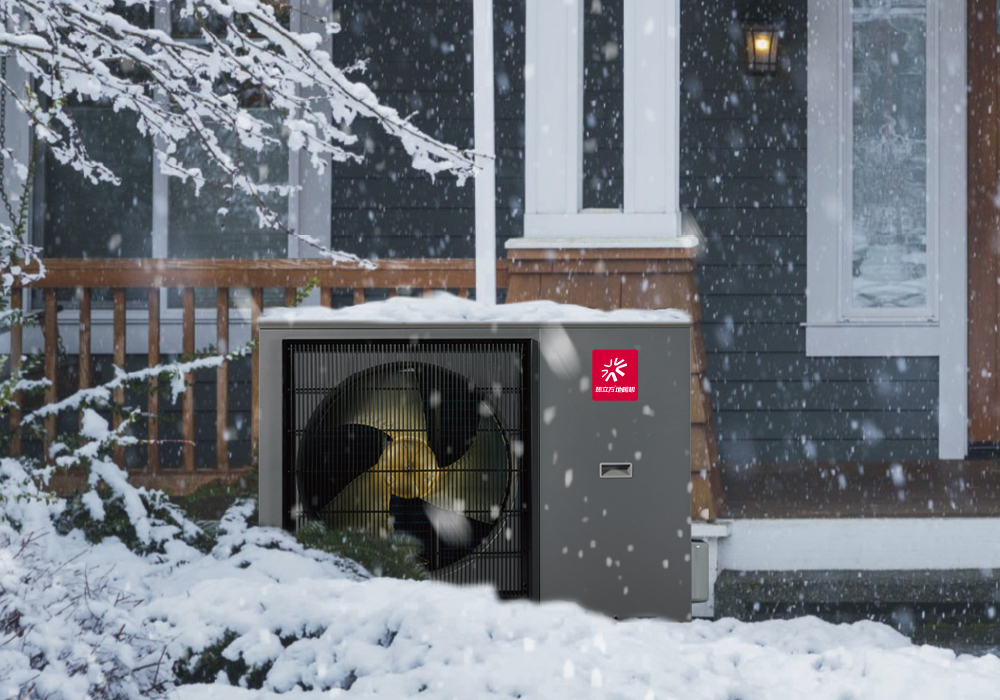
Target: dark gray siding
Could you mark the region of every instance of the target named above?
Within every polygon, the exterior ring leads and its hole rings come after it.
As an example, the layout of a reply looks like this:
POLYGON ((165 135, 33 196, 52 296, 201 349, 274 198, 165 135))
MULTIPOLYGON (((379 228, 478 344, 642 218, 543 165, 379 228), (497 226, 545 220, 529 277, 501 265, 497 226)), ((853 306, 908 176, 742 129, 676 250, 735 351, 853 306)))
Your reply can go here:
POLYGON ((745 48, 739 17, 745 7, 735 0, 682 4, 681 202, 693 211, 707 238, 707 247, 699 266, 699 280, 714 418, 724 467, 730 474, 754 465, 797 464, 807 461, 910 459, 937 455, 937 360, 925 358, 809 358, 805 357, 806 280, 806 0, 789 0, 773 3, 776 16, 785 19, 786 32, 779 46, 783 64, 774 78, 756 78, 745 75, 745 48))
MULTIPOLYGON (((344 66, 360 59, 368 60, 366 72, 357 78, 368 84, 384 102, 406 116, 412 114, 414 123, 436 138, 465 148, 474 146, 472 4, 467 2, 428 3, 417 0, 351 0, 338 4, 344 31, 334 39, 335 58, 344 66)), ((353 131, 368 145, 365 163, 335 164, 331 215, 333 248, 373 257, 474 257, 474 183, 458 186, 451 175, 433 180, 425 173, 413 170, 403 149, 373 122, 358 120, 353 131)), ((497 173, 497 222, 498 256, 504 256, 503 242, 521 234, 523 215, 523 127, 524 1, 496 3, 494 22, 497 173)))

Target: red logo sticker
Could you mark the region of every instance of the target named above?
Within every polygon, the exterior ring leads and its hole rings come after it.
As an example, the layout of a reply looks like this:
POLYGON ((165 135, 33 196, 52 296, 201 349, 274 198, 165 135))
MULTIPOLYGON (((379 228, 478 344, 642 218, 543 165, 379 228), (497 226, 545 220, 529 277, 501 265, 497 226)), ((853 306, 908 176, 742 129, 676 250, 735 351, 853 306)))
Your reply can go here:
POLYGON ((638 399, 638 349, 625 349, 623 350, 592 350, 592 399, 600 401, 633 401, 638 399))

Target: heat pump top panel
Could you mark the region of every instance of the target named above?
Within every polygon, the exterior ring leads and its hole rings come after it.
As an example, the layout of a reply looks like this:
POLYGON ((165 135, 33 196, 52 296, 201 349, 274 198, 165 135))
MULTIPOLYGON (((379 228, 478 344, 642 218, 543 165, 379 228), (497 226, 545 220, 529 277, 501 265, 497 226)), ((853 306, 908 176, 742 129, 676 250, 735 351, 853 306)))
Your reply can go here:
POLYGON ((689 314, 673 309, 653 310, 622 309, 608 312, 547 301, 487 306, 439 292, 428 299, 398 297, 379 303, 371 303, 333 310, 319 307, 305 307, 267 310, 260 319, 261 329, 328 327, 427 327, 460 326, 469 328, 501 326, 507 327, 586 326, 686 326, 690 324, 689 314))

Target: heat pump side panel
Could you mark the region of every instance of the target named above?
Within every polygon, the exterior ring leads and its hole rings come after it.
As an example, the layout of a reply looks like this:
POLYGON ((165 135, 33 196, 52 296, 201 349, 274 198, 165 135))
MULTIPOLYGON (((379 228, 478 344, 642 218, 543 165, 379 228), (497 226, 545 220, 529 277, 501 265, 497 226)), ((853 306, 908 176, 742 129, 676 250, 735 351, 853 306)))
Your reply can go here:
POLYGON ((261 329, 259 351, 259 439, 258 454, 259 476, 259 525, 269 527, 285 527, 287 514, 283 514, 283 446, 282 431, 283 409, 283 382, 284 376, 281 353, 281 338, 292 332, 285 330, 269 330, 261 329))
POLYGON ((544 329, 539 332, 542 357, 560 355, 552 348, 567 347, 567 334, 577 362, 540 361, 539 522, 539 581, 541 600, 573 600, 588 608, 621 618, 655 616, 678 620, 688 619, 691 605, 690 540, 690 468, 689 329, 685 327, 624 327, 544 329), (625 370, 638 370, 637 400, 594 400, 594 365, 593 350, 635 350, 625 370))

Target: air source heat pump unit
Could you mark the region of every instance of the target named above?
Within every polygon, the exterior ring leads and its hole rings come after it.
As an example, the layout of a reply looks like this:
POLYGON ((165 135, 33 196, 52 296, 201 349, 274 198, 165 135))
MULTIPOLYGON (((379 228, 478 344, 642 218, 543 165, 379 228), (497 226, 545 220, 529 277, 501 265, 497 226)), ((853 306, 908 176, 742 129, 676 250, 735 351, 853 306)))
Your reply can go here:
POLYGON ((314 519, 331 528, 355 528, 380 533, 406 532, 422 542, 421 556, 433 578, 454 583, 491 583, 502 597, 577 601, 585 607, 619 617, 658 616, 684 621, 691 613, 689 327, 686 317, 675 312, 620 311, 608 313, 544 302, 487 307, 445 296, 427 300, 401 298, 339 310, 297 309, 265 313, 260 324, 260 524, 294 529, 314 519))

